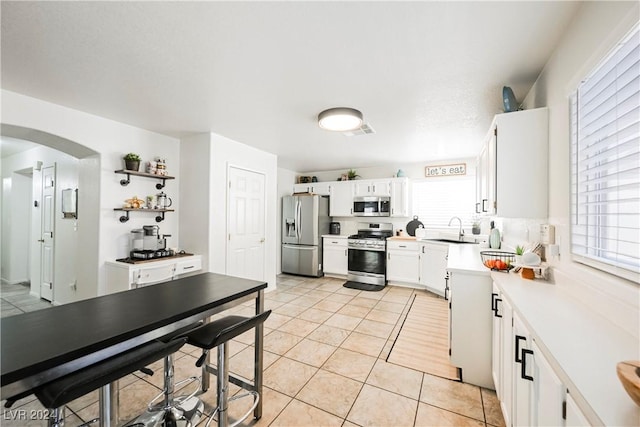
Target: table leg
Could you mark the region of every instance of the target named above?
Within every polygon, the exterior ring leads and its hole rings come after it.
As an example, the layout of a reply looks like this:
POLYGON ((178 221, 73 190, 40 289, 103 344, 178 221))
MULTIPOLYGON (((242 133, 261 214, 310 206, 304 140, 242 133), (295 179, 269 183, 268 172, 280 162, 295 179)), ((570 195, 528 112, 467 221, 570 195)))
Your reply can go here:
POLYGON ((102 387, 99 391, 99 426, 104 427, 117 426, 119 417, 119 390, 118 381, 115 381, 102 387))
MULTIPOLYGON (((255 329, 254 379, 255 390, 260 396, 259 401, 254 411, 254 419, 260 419, 262 415, 263 393, 263 342, 264 322, 257 325, 255 329)), ((256 298, 256 316, 264 311, 264 291, 260 290, 256 298)))

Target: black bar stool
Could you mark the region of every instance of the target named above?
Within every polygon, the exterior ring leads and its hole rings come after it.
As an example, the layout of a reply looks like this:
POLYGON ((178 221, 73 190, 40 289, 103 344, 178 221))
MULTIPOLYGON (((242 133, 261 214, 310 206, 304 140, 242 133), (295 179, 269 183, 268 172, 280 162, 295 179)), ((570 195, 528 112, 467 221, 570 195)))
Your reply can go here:
POLYGON ((251 318, 241 316, 231 315, 208 323, 187 334, 187 343, 203 349, 202 356, 196 361, 196 366, 201 367, 204 363, 208 353, 212 348, 217 347, 217 369, 209 365, 206 366, 207 372, 217 373, 217 406, 207 423, 209 425, 217 412, 218 416, 218 426, 227 427, 228 417, 227 413, 229 401, 248 396, 254 396, 254 403, 250 410, 229 427, 236 426, 249 416, 258 404, 261 395, 255 390, 247 390, 247 393, 229 398, 228 394, 229 382, 229 369, 228 365, 229 359, 228 342, 239 335, 263 323, 271 313, 271 309, 251 318))
MULTIPOLYGON (((138 370, 148 373, 152 373, 146 366, 162 358, 179 350, 186 343, 186 338, 179 338, 167 343, 158 341, 153 341, 94 364, 36 388, 32 391, 45 408, 50 410, 48 422, 49 427, 60 427, 64 425, 64 413, 65 405, 78 398, 138 370)), ((7 404, 27 395, 27 393, 23 393, 7 400, 7 404)))
MULTIPOLYGON (((166 426, 178 425, 193 426, 197 425, 204 412, 204 403, 195 395, 199 392, 200 378, 196 376, 189 377, 176 383, 174 379, 174 353, 164 356, 164 377, 163 390, 149 402, 145 411, 127 425, 139 427, 166 426), (197 386, 190 395, 175 396, 174 393, 176 388, 187 382, 198 382, 197 386), (159 404, 154 403, 163 398, 159 404)), ((167 342, 177 337, 186 338, 186 334, 198 327, 204 325, 202 321, 186 326, 158 339, 163 342, 167 342)))

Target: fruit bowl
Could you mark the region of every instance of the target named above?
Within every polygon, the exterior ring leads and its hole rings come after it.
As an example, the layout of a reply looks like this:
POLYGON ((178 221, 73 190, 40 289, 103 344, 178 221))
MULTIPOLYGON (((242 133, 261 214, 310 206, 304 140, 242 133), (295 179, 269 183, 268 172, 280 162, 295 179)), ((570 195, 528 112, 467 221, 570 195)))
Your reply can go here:
POLYGON ((513 265, 515 261, 515 253, 508 252, 492 251, 481 251, 480 255, 484 266, 494 271, 504 271, 506 272, 513 268, 513 265))

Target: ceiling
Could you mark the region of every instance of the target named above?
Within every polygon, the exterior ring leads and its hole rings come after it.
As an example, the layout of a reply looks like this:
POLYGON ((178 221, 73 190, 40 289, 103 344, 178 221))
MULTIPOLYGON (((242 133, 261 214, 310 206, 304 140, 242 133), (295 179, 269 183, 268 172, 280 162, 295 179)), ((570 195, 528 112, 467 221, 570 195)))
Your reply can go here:
POLYGON ((278 166, 300 172, 378 166, 475 156, 494 114, 502 111, 502 85, 510 86, 520 102, 534 83, 579 4, 565 1, 507 2, 53 2, 1 2, 1 56, 2 88, 163 134, 179 137, 196 133, 213 132, 278 155, 278 166), (377 133, 350 137, 318 128, 317 113, 335 106, 357 107, 377 133))

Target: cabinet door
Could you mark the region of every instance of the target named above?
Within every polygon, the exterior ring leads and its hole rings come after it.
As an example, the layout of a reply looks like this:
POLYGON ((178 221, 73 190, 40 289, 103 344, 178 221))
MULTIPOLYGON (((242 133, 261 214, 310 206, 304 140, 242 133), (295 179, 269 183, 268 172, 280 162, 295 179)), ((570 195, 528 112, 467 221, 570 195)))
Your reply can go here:
POLYGON ((534 341, 531 346, 532 354, 525 356, 529 359, 524 360, 523 363, 533 363, 533 395, 531 401, 532 425, 537 426, 559 426, 563 425, 563 404, 565 397, 565 388, 534 341))
POLYGON ((306 193, 311 192, 311 189, 310 184, 304 183, 300 183, 302 184, 294 184, 293 191, 295 193, 306 193))
POLYGON ((495 193, 488 198, 495 200, 496 204, 494 213, 498 216, 512 218, 544 218, 548 216, 548 108, 540 108, 496 115, 494 125, 497 130, 497 135, 494 140, 495 153, 489 159, 494 161, 494 184, 489 189, 495 193))
POLYGON ((512 310, 510 304, 504 299, 494 282, 491 303, 491 309, 493 313, 493 332, 492 336, 493 340, 492 355, 492 373, 497 394, 500 401, 501 411, 505 420, 505 426, 511 426, 512 396, 512 371, 514 362, 512 344, 512 310))
POLYGON ((587 427, 591 426, 591 425, 570 394, 567 394, 566 399, 566 416, 565 427, 587 427))
POLYGON ((348 272, 348 251, 346 239, 338 239, 324 238, 323 255, 323 267, 324 273, 332 273, 346 276, 348 272))
POLYGON ((390 180, 375 180, 371 181, 354 181, 354 196, 390 196, 391 192, 390 187, 390 180))
POLYGON ((390 217, 409 217, 409 190, 408 179, 404 178, 398 178, 391 181, 390 186, 391 208, 390 217))
POLYGON ((353 186, 351 182, 338 182, 330 184, 330 216, 352 216, 353 212, 353 186))
POLYGON ((405 250, 388 250, 387 255, 387 279, 391 281, 397 281, 418 284, 419 282, 419 254, 417 251, 405 250))
POLYGON ((531 406, 531 402, 533 384, 532 369, 532 362, 530 354, 531 350, 531 339, 528 331, 515 313, 513 315, 514 352, 511 355, 512 359, 513 387, 513 402, 512 421, 514 426, 528 426, 532 425, 531 406))
POLYGON ((446 280, 446 271, 447 263, 448 245, 430 244, 426 243, 421 245, 420 256, 420 284, 426 285, 427 289, 441 296, 445 296, 446 280))
POLYGON ((310 184, 310 192, 320 195, 330 195, 330 183, 326 182, 323 183, 317 182, 310 184))

